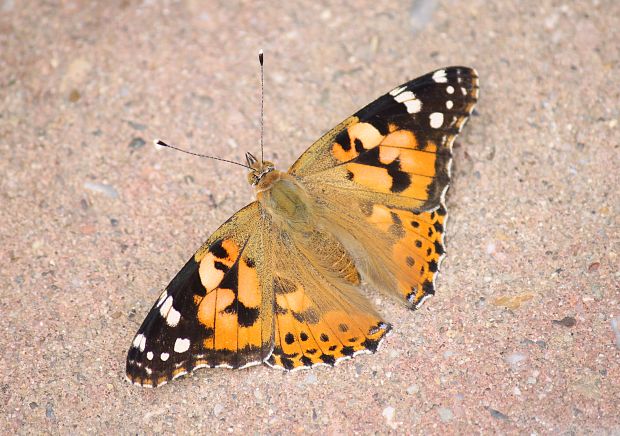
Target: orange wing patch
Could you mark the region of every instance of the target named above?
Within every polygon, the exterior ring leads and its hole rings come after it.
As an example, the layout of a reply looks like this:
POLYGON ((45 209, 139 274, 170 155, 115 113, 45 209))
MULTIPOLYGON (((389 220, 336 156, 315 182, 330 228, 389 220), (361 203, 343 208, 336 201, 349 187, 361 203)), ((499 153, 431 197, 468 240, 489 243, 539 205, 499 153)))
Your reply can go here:
POLYGON ((203 258, 200 264, 200 277, 207 291, 203 298, 196 299, 198 318, 206 333, 202 339, 202 353, 200 365, 237 367, 246 365, 256 358, 263 345, 271 339, 263 337, 263 328, 260 317, 262 298, 255 261, 248 256, 244 250, 231 240, 224 240, 215 244, 203 258))
POLYGON ((376 192, 386 194, 394 194, 416 200, 422 205, 439 190, 433 188, 438 178, 442 188, 447 182, 447 177, 443 177, 443 169, 447 163, 446 156, 438 156, 433 141, 419 142, 414 132, 405 128, 400 128, 394 123, 388 124, 388 132, 383 136, 378 128, 369 123, 361 122, 352 125, 336 137, 332 147, 333 157, 344 165, 347 179, 376 192))
POLYGON ((392 249, 392 260, 396 266, 396 276, 398 292, 415 308, 419 306, 426 296, 434 294, 434 280, 444 255, 443 236, 446 213, 445 207, 441 206, 434 211, 416 213, 380 205, 373 205, 365 219, 376 228, 395 240, 392 249))

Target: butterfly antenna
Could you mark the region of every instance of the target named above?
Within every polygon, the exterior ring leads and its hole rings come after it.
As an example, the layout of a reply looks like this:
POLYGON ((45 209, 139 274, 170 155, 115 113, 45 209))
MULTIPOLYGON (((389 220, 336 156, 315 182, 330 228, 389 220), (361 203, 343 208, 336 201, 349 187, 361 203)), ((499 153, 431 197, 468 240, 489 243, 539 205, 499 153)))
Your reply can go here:
POLYGON ((175 146, 170 145, 158 139, 154 141, 155 147, 165 147, 179 151, 187 154, 204 158, 212 159, 229 163, 244 167, 249 169, 253 169, 250 166, 237 162, 225 159, 212 156, 205 155, 184 150, 179 148, 175 146))
POLYGON ((263 51, 262 48, 259 52, 260 71, 261 81, 261 102, 260 125, 261 129, 260 134, 261 161, 262 163, 264 160, 263 144, 264 130, 264 76, 263 55, 263 51))

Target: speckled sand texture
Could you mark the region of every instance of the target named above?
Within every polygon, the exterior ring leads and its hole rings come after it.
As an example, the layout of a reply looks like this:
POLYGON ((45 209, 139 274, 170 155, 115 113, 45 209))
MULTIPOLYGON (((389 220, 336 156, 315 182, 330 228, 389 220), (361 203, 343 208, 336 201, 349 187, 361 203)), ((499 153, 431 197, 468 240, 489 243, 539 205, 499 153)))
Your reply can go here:
POLYGON ((620 292, 619 288, 620 136, 620 1, 433 1, 277 2, 127 0, 107 2, 0 0, 0 428, 3 434, 58 433, 212 433, 455 433, 568 434, 620 432, 620 292), (266 157, 285 168, 320 134, 393 86, 438 67, 461 64, 475 67, 480 75, 480 101, 455 150, 454 182, 448 196, 447 256, 438 283, 438 293, 415 313, 373 292, 368 293, 395 329, 376 355, 360 357, 336 367, 287 374, 262 366, 239 371, 203 370, 154 391, 133 387, 124 380, 125 357, 132 338, 157 295, 210 232, 253 197, 243 169, 170 151, 155 151, 150 142, 157 136, 200 152, 240 161, 246 151, 257 152, 259 99, 257 49, 266 50, 266 157))

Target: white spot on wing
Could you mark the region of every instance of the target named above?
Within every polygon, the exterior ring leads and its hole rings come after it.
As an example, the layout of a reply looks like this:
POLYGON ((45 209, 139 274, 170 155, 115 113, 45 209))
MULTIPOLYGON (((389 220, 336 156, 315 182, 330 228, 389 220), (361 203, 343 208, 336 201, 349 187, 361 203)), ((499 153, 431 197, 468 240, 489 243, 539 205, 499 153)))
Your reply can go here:
POLYGON ((454 92, 454 87, 450 85, 449 84, 446 88, 446 92, 449 94, 453 94, 454 92))
POLYGON ((163 362, 167 361, 169 357, 169 353, 162 353, 160 357, 163 362))
POLYGON ((169 311, 172 306, 173 302, 173 300, 172 296, 168 296, 163 303, 160 308, 160 313, 163 318, 167 317, 169 311))
POLYGON ((413 99, 405 102, 404 103, 407 109, 408 113, 419 113, 422 107, 421 101, 417 99, 413 99))
POLYGON ((435 72, 432 77, 433 79, 436 83, 445 83, 447 82, 446 71, 444 70, 439 70, 435 72))
POLYGON ((421 101, 417 99, 414 93, 410 91, 406 91, 399 94, 394 97, 395 101, 405 104, 407 109, 408 113, 418 113, 421 109, 422 105, 421 101))
POLYGON ((188 350, 190 346, 190 341, 189 339, 177 338, 175 342, 174 349, 174 351, 178 353, 182 353, 188 350))
POLYGON ((447 100, 446 103, 446 108, 448 109, 452 109, 453 105, 453 102, 451 100, 447 100))
POLYGON ((148 360, 152 360, 154 356, 152 351, 149 351, 147 354, 147 358, 148 360))
POLYGON ((401 86, 403 87, 398 87, 389 92, 390 95, 395 96, 399 94, 404 90, 406 89, 406 86, 401 86))
POLYGON ((406 91, 399 94, 394 97, 394 98, 397 102, 402 103, 408 100, 414 99, 415 97, 414 93, 410 91, 406 91))
POLYGON ((430 126, 433 128, 437 129, 441 127, 443 123, 444 119, 444 117, 442 113, 438 112, 433 112, 435 113, 430 114, 429 119, 430 117, 430 126))
POLYGON ((166 317, 166 323, 171 327, 175 327, 178 325, 180 318, 180 313, 174 307, 170 307, 170 311, 168 313, 166 317))
POLYGON ((157 307, 160 307, 161 305, 168 295, 167 292, 167 290, 164 290, 161 294, 159 298, 157 303, 157 307))
POLYGON ((139 348, 143 338, 145 338, 143 334, 137 334, 134 339, 132 343, 133 347, 135 348, 139 348))

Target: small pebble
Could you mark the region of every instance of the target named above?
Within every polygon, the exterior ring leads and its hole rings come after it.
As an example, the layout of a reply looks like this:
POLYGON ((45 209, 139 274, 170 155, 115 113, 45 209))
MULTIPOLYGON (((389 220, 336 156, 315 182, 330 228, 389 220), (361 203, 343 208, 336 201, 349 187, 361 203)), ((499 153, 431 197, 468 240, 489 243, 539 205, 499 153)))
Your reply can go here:
POLYGON ((603 299, 603 292, 601 286, 596 284, 591 286, 591 291, 593 296, 596 301, 599 301, 603 299))
POLYGON ((68 100, 73 103, 76 102, 80 99, 81 95, 79 91, 75 89, 74 89, 69 93, 68 100))
POLYGON ((118 198, 118 193, 114 187, 108 184, 88 181, 84 183, 84 188, 85 188, 94 192, 100 193, 114 199, 118 198))
POLYGON ((489 411, 492 417, 497 419, 504 420, 509 420, 509 417, 496 409, 488 408, 489 411))
POLYGON ((453 413, 450 408, 441 407, 438 409, 438 413, 442 422, 448 422, 452 420, 453 418, 453 413))
POLYGON ((437 6, 437 2, 434 0, 415 0, 412 4, 410 11, 410 22, 411 28, 413 32, 417 32, 423 29, 432 19, 432 17, 437 6))
POLYGON ((127 122, 129 125, 131 127, 136 130, 142 131, 146 129, 146 125, 128 120, 127 122))
POLYGON ((234 138, 228 138, 227 141, 227 143, 231 149, 236 149, 239 147, 237 142, 236 142, 234 138))
POLYGON ((576 325, 576 321, 574 317, 571 317, 567 316, 559 320, 552 320, 552 323, 557 325, 561 325, 567 327, 572 327, 576 325))
POLYGON ((620 316, 613 318, 610 320, 612 330, 615 336, 616 347, 620 350, 620 316))
POLYGON ((0 10, 0 11, 5 12, 9 12, 13 10, 15 3, 15 1, 13 0, 4 0, 4 1, 0 10))
POLYGON ((393 421, 395 415, 395 411, 394 407, 388 406, 383 410, 382 415, 386 420, 386 424, 392 428, 392 429, 396 429, 397 425, 393 421))
POLYGON ((419 392, 419 386, 415 384, 414 385, 410 385, 406 390, 407 394, 411 395, 415 394, 419 392))
POLYGON ((318 380, 317 376, 315 372, 309 372, 305 379, 305 383, 308 384, 316 384, 318 380))
POLYGON ((53 405, 52 403, 48 403, 46 406, 46 417, 50 419, 55 419, 55 414, 54 410, 53 405))
POLYGON ((493 305, 498 306, 504 307, 508 309, 515 310, 519 308, 526 302, 533 299, 534 295, 530 293, 524 293, 519 295, 513 296, 509 296, 507 295, 496 298, 492 303, 493 305))
POLYGON ((129 146, 129 147, 133 149, 137 149, 141 148, 146 144, 145 140, 139 137, 135 137, 130 141, 129 146))
POLYGON ((527 359, 527 356, 521 353, 512 353, 505 357, 506 362, 513 366, 527 359))
POLYGON ((213 412, 214 416, 218 417, 220 415, 224 408, 222 404, 218 403, 213 407, 213 412))

